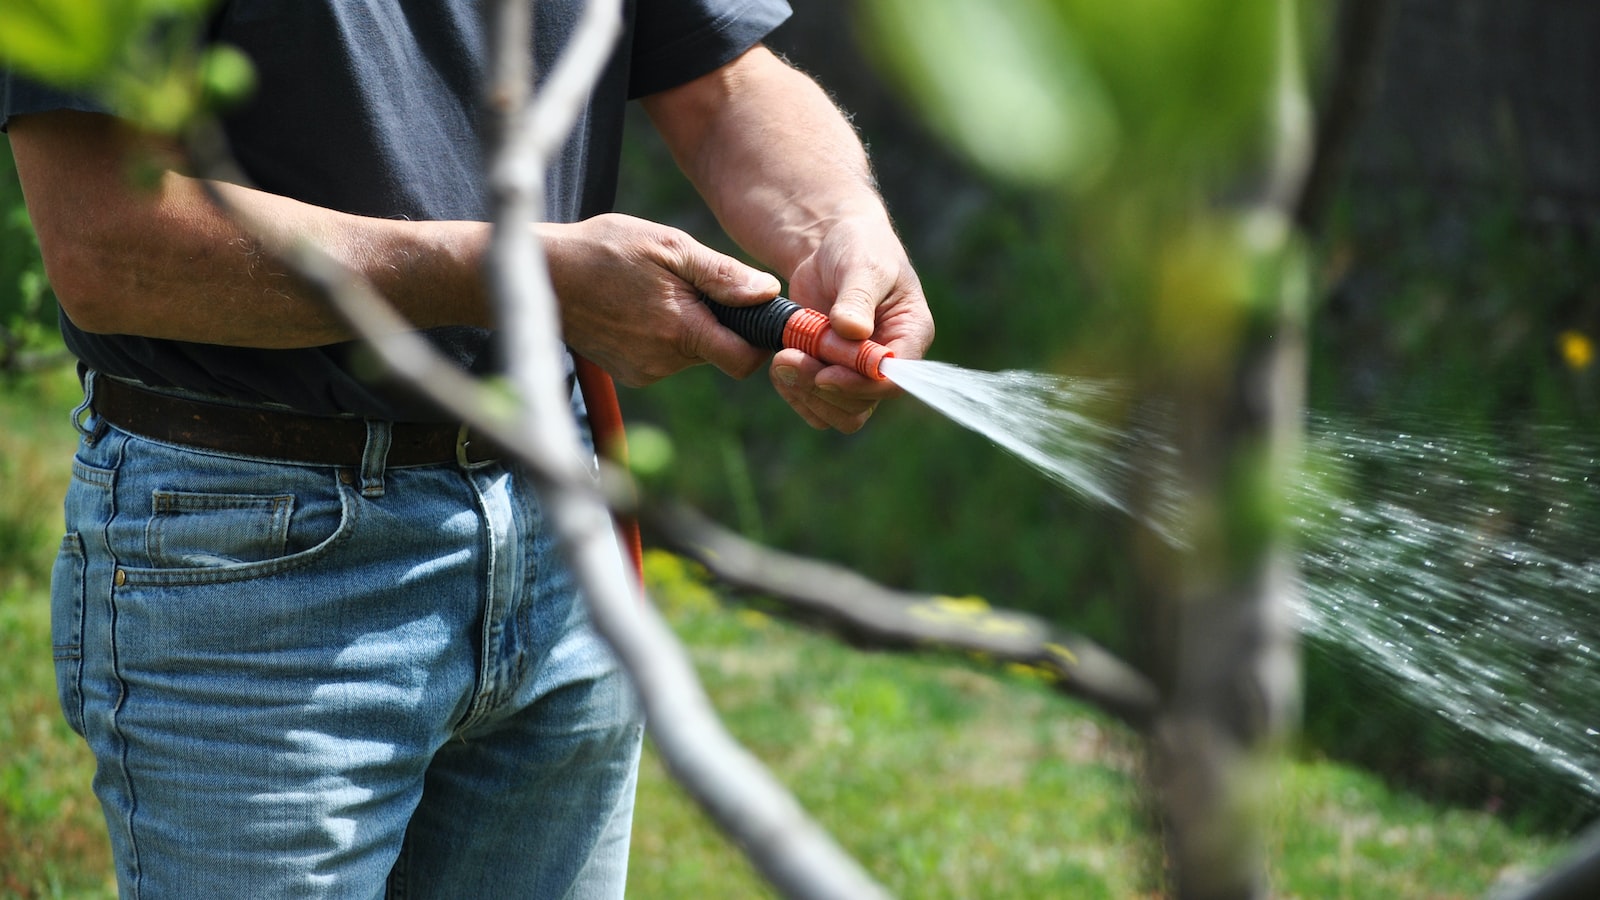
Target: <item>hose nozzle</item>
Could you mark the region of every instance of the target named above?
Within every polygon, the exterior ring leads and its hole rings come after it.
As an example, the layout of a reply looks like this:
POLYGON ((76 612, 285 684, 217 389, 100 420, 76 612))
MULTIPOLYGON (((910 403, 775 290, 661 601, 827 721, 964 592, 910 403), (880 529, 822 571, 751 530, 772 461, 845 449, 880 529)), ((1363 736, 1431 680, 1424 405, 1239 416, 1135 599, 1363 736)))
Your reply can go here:
POLYGON ((887 380, 881 371, 882 360, 894 355, 890 348, 870 340, 852 341, 839 337, 833 330, 827 316, 815 310, 802 307, 787 298, 779 297, 757 306, 739 307, 726 306, 702 295, 703 300, 721 324, 738 334, 751 344, 771 351, 792 348, 829 363, 848 367, 873 380, 887 380))

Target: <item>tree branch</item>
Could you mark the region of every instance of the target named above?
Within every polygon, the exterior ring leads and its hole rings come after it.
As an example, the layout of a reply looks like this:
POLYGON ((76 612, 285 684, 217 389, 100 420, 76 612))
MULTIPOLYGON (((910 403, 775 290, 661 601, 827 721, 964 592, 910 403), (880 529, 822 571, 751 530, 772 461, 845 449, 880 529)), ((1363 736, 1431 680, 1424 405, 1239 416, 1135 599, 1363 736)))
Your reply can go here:
POLYGON ((1530 884, 1499 892, 1494 895, 1499 900, 1589 900, 1600 895, 1600 824, 1589 828, 1575 841, 1569 854, 1530 884))
MULTIPOLYGON (((212 190, 210 199, 263 242, 263 247, 318 289, 393 371, 435 403, 499 445, 530 475, 585 597, 596 629, 611 645, 638 691, 663 760, 680 782, 780 892, 794 898, 879 898, 887 894, 803 810, 783 786, 726 732, 701 687, 686 653, 655 609, 643 601, 622 557, 609 510, 634 496, 626 475, 602 464, 598 480, 588 471, 570 403, 556 301, 542 250, 528 225, 542 217, 545 156, 558 147, 608 56, 620 21, 619 0, 596 0, 588 4, 568 49, 548 80, 554 89, 530 105, 529 11, 525 0, 498 0, 493 9, 496 59, 488 103, 498 115, 499 141, 489 168, 494 227, 488 277, 509 352, 513 397, 486 387, 443 357, 360 276, 308 241, 272 241, 266 228, 212 190), (601 492, 610 486, 611 504, 601 492)), ((198 169, 213 178, 247 185, 214 121, 196 128, 185 143, 198 169)))
POLYGON ((761 594, 777 603, 785 613, 839 633, 851 640, 878 649, 947 649, 982 654, 999 662, 1023 664, 1046 672, 1062 692, 1088 701, 1141 731, 1148 727, 1156 710, 1157 692, 1144 677, 1088 638, 1058 630, 1037 617, 972 601, 890 590, 848 569, 776 551, 747 540, 684 506, 648 507, 642 516, 662 542, 706 567, 717 578, 737 588, 761 594))
POLYGON ((524 408, 522 440, 512 445, 547 465, 534 467, 536 486, 587 600, 596 629, 610 643, 638 691, 664 761, 691 794, 780 891, 794 898, 882 897, 884 892, 802 809, 782 785, 726 732, 704 693, 686 653, 654 608, 640 601, 637 584, 628 576, 606 505, 564 461, 578 461, 579 441, 565 386, 557 304, 543 254, 532 243, 528 224, 543 215, 545 158, 559 146, 609 56, 620 19, 619 0, 590 0, 547 85, 551 91, 530 108, 523 100, 530 80, 528 0, 499 0, 494 9, 496 35, 492 103, 500 108, 503 138, 490 167, 495 226, 490 258, 490 283, 512 351, 510 373, 524 408))
POLYGON ((1339 9, 1335 55, 1317 122, 1315 141, 1304 189, 1294 208, 1295 220, 1308 234, 1315 234, 1324 223, 1331 200, 1346 167, 1357 129, 1378 91, 1380 67, 1394 8, 1393 0, 1344 0, 1339 9))

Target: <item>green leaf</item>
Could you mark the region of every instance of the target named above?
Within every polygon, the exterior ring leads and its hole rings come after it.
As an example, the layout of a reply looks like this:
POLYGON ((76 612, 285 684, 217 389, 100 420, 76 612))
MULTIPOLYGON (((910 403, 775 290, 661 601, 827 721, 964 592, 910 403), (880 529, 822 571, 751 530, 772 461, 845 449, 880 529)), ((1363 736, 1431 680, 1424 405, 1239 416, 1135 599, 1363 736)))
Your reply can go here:
POLYGON ((638 478, 649 478, 665 471, 671 466, 674 455, 674 447, 671 437, 661 429, 646 425, 633 425, 626 429, 629 452, 629 467, 638 478))
POLYGON ((236 50, 200 51, 199 32, 205 12, 216 0, 4 0, 0 5, 0 65, 42 82, 76 91, 92 92, 118 113, 148 128, 167 132, 179 130, 207 103, 220 105, 247 94, 254 80, 248 64, 236 50))
POLYGON ((235 47, 217 44, 206 51, 200 63, 200 80, 208 108, 215 110, 226 110, 245 100, 253 91, 256 83, 254 67, 246 55, 235 47))
POLYGON ((1014 0, 996 5, 982 0, 960 0, 931 7, 921 0, 872 0, 864 7, 868 26, 885 59, 908 87, 929 121, 953 143, 995 173, 1022 182, 1080 184, 1094 177, 1104 166, 1116 144, 1117 128, 1102 88, 1075 41, 1047 0, 1014 0))
POLYGON ((87 85, 104 76, 114 64, 127 37, 125 9, 131 4, 106 3, 101 0, 8 0, 0 6, 0 63, 39 79, 66 86, 87 85))
POLYGON ((1163 169, 1188 178, 1218 164, 1237 163, 1240 152, 1259 139, 1274 73, 1279 0, 1050 0, 1065 25, 1080 43, 1089 66, 1103 85, 1121 127, 1129 180, 1140 181, 1163 169))

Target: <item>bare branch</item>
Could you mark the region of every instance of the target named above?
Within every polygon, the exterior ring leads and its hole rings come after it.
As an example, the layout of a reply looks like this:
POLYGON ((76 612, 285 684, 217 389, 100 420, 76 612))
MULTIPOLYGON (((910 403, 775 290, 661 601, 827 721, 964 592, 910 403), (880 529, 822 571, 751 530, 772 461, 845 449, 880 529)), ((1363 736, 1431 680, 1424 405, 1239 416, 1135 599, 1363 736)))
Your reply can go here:
POLYGON ((585 7, 568 47, 543 81, 527 118, 524 133, 519 137, 523 152, 543 161, 554 154, 570 131, 612 51, 621 28, 620 5, 614 2, 589 2, 585 7))
POLYGON ((1498 892, 1493 896, 1501 900, 1586 900, 1600 895, 1600 824, 1589 828, 1575 841, 1567 856, 1531 883, 1498 892))
POLYGON ((682 506, 663 509, 648 508, 643 515, 662 539, 728 584, 769 597, 788 613, 844 634, 853 641, 884 650, 938 648, 979 653, 998 661, 1037 667, 1053 678, 1059 691, 1088 701, 1141 731, 1150 725, 1158 699, 1154 687, 1143 676, 1088 638, 1060 631, 1040 618, 975 602, 890 590, 850 570, 765 548, 719 526, 692 510, 682 506))
MULTIPOLYGON (((1171 672, 1160 682, 1166 700, 1152 731, 1151 747, 1177 896, 1191 898, 1253 898, 1268 894, 1265 824, 1258 786, 1261 762, 1277 750, 1293 719, 1299 691, 1298 660, 1290 611, 1298 582, 1281 525, 1252 532, 1236 524, 1254 514, 1252 497, 1238 488, 1237 466, 1242 459, 1286 473, 1298 449, 1304 374, 1303 326, 1295 302, 1294 266, 1281 266, 1277 278, 1248 289, 1261 294, 1241 296, 1259 310, 1230 361, 1209 372, 1189 372, 1181 406, 1191 414, 1182 445, 1193 520, 1209 554, 1188 556, 1173 570, 1180 580, 1159 616, 1177 639, 1169 649, 1171 672)), ((1267 133, 1272 152, 1262 194, 1248 211, 1249 256, 1263 261, 1282 259, 1293 243, 1293 211, 1305 184, 1311 120, 1302 82, 1295 0, 1277 0, 1276 76, 1267 133)))
POLYGON ((492 98, 501 107, 503 140, 490 167, 495 229, 490 258, 491 285, 511 352, 510 373, 524 409, 521 447, 532 457, 558 466, 535 473, 538 490, 586 597, 593 621, 634 681, 664 759, 683 784, 779 890, 792 897, 821 898, 881 897, 886 894, 801 808, 783 786, 725 732, 705 694, 685 653, 659 615, 640 599, 624 565, 607 507, 559 462, 577 458, 578 439, 564 385, 557 303, 542 252, 534 246, 528 225, 543 213, 545 156, 560 144, 582 101, 607 60, 620 16, 619 0, 591 0, 552 77, 551 96, 531 111, 521 103, 529 71, 526 0, 501 0, 495 5, 496 53, 492 98))
POLYGON ((1295 208, 1295 219, 1306 232, 1314 234, 1322 227, 1339 180, 1343 174, 1359 127, 1379 89, 1380 66, 1395 8, 1394 0, 1346 0, 1340 5, 1335 53, 1316 128, 1315 144, 1304 189, 1295 208))

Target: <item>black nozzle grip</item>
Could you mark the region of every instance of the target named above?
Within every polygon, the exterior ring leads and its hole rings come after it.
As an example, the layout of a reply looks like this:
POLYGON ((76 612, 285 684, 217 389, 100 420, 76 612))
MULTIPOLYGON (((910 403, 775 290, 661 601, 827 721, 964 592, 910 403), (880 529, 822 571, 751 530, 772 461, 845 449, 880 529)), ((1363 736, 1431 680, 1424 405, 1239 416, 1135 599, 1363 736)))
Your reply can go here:
POLYGON ((753 306, 738 307, 723 305, 702 294, 701 299, 724 327, 732 330, 754 346, 775 352, 784 349, 783 336, 785 326, 791 316, 802 307, 782 296, 767 302, 753 306))

